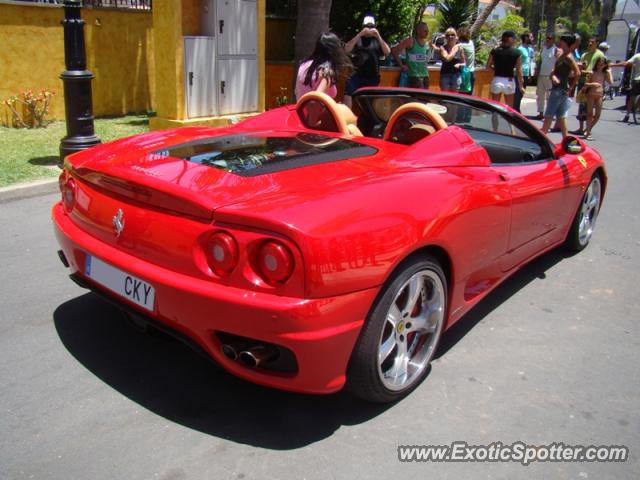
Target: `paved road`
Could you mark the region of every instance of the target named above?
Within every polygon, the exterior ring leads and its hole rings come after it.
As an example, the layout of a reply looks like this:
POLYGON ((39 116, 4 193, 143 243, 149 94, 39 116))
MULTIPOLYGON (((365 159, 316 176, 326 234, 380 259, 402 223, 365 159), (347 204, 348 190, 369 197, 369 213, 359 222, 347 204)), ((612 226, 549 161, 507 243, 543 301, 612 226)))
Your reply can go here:
POLYGON ((640 471, 640 359, 638 286, 640 267, 639 181, 640 175, 640 126, 619 124, 620 112, 607 110, 595 133, 595 144, 608 159, 610 186, 593 243, 581 254, 567 258, 560 252, 549 253, 515 275, 447 334, 427 381, 407 399, 390 407, 363 405, 343 394, 326 397, 310 397, 269 390, 234 379, 171 339, 141 334, 122 321, 115 309, 72 284, 55 255, 56 248, 49 219, 49 207, 57 198, 52 195, 0 204, 1 244, 0 345, 0 478, 93 479, 251 479, 412 478, 564 478, 591 479, 638 478, 640 471), (624 464, 567 463, 521 464, 478 464, 398 463, 398 444, 448 444, 458 439, 474 444, 503 443, 627 444, 632 458, 624 464))

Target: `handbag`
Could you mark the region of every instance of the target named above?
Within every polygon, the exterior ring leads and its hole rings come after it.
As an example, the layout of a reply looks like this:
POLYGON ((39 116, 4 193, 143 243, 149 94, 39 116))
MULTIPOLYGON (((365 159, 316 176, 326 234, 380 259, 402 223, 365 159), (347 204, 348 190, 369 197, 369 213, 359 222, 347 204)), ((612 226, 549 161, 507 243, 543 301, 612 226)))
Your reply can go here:
POLYGON ((579 91, 576 97, 576 102, 579 103, 587 103, 587 92, 588 90, 583 89, 579 91))
POLYGON ((468 66, 464 65, 461 69, 460 73, 461 81, 460 85, 459 92, 464 93, 471 93, 471 72, 468 66))

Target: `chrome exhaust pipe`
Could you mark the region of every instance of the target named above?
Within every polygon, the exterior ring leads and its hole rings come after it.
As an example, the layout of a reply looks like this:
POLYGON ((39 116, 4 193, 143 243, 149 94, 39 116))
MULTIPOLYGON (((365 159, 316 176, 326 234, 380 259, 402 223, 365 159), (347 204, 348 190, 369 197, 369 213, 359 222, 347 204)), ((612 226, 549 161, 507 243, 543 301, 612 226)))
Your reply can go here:
POLYGON ((238 359, 238 352, 235 346, 231 344, 222 344, 221 349, 223 355, 229 359, 234 361, 238 359))
POLYGON ((278 353, 276 349, 262 345, 257 345, 247 350, 241 351, 239 355, 239 360, 246 366, 250 368, 255 368, 264 363, 275 359, 278 353))

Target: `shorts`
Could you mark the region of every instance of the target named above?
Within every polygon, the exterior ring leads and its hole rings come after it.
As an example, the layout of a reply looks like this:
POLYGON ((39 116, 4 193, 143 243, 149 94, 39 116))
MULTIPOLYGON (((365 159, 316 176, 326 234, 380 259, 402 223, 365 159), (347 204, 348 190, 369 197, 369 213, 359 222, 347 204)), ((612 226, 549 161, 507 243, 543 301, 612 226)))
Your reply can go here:
POLYGON ((408 79, 407 86, 411 88, 419 88, 428 89, 429 87, 429 77, 427 76, 409 76, 408 79))
POLYGON ((449 90, 458 91, 460 87, 461 83, 461 78, 459 73, 441 73, 440 78, 440 86, 441 90, 449 90))
POLYGON ((364 77, 357 73, 355 73, 348 79, 345 86, 345 90, 344 94, 348 96, 352 96, 354 92, 360 88, 365 87, 374 86, 378 86, 380 82, 380 76, 372 77, 364 77))
POLYGON ((515 94, 516 88, 515 82, 513 78, 496 76, 492 80, 490 88, 490 92, 495 95, 501 94, 510 95, 515 94))
POLYGON ((568 112, 572 103, 571 99, 564 90, 556 88, 551 90, 544 116, 550 118, 554 117, 561 118, 566 118, 568 112))
POLYGON ((629 95, 633 96, 637 96, 640 95, 640 80, 633 80, 631 83, 631 88, 629 94, 629 95))

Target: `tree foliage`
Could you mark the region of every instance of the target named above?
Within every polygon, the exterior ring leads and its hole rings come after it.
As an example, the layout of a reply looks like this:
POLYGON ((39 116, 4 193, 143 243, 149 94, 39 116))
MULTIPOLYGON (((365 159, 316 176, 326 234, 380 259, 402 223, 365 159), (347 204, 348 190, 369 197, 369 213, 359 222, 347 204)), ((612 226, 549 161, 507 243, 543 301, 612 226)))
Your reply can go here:
POLYGON ((513 30, 518 37, 527 30, 525 26, 525 19, 519 15, 509 14, 500 20, 488 22, 481 28, 479 36, 476 42, 476 62, 484 64, 488 58, 490 51, 499 44, 502 33, 506 30, 513 30))
POLYGON ((477 13, 477 2, 474 0, 442 0, 438 8, 438 18, 440 30, 443 31, 450 27, 457 29, 463 26, 469 27, 472 25, 477 13))
POLYGON ((558 34, 567 31, 580 33, 583 39, 591 37, 601 30, 600 36, 604 39, 604 31, 615 8, 616 0, 512 0, 520 9, 520 14, 525 20, 525 26, 536 35, 541 29, 558 34))
POLYGON ((375 15, 377 22, 377 26, 383 38, 388 42, 392 43, 398 41, 411 33, 416 22, 420 11, 424 11, 424 9, 429 2, 425 0, 351 0, 342 2, 333 2, 331 13, 331 26, 333 31, 347 41, 357 34, 362 28, 362 20, 365 14, 375 15))

